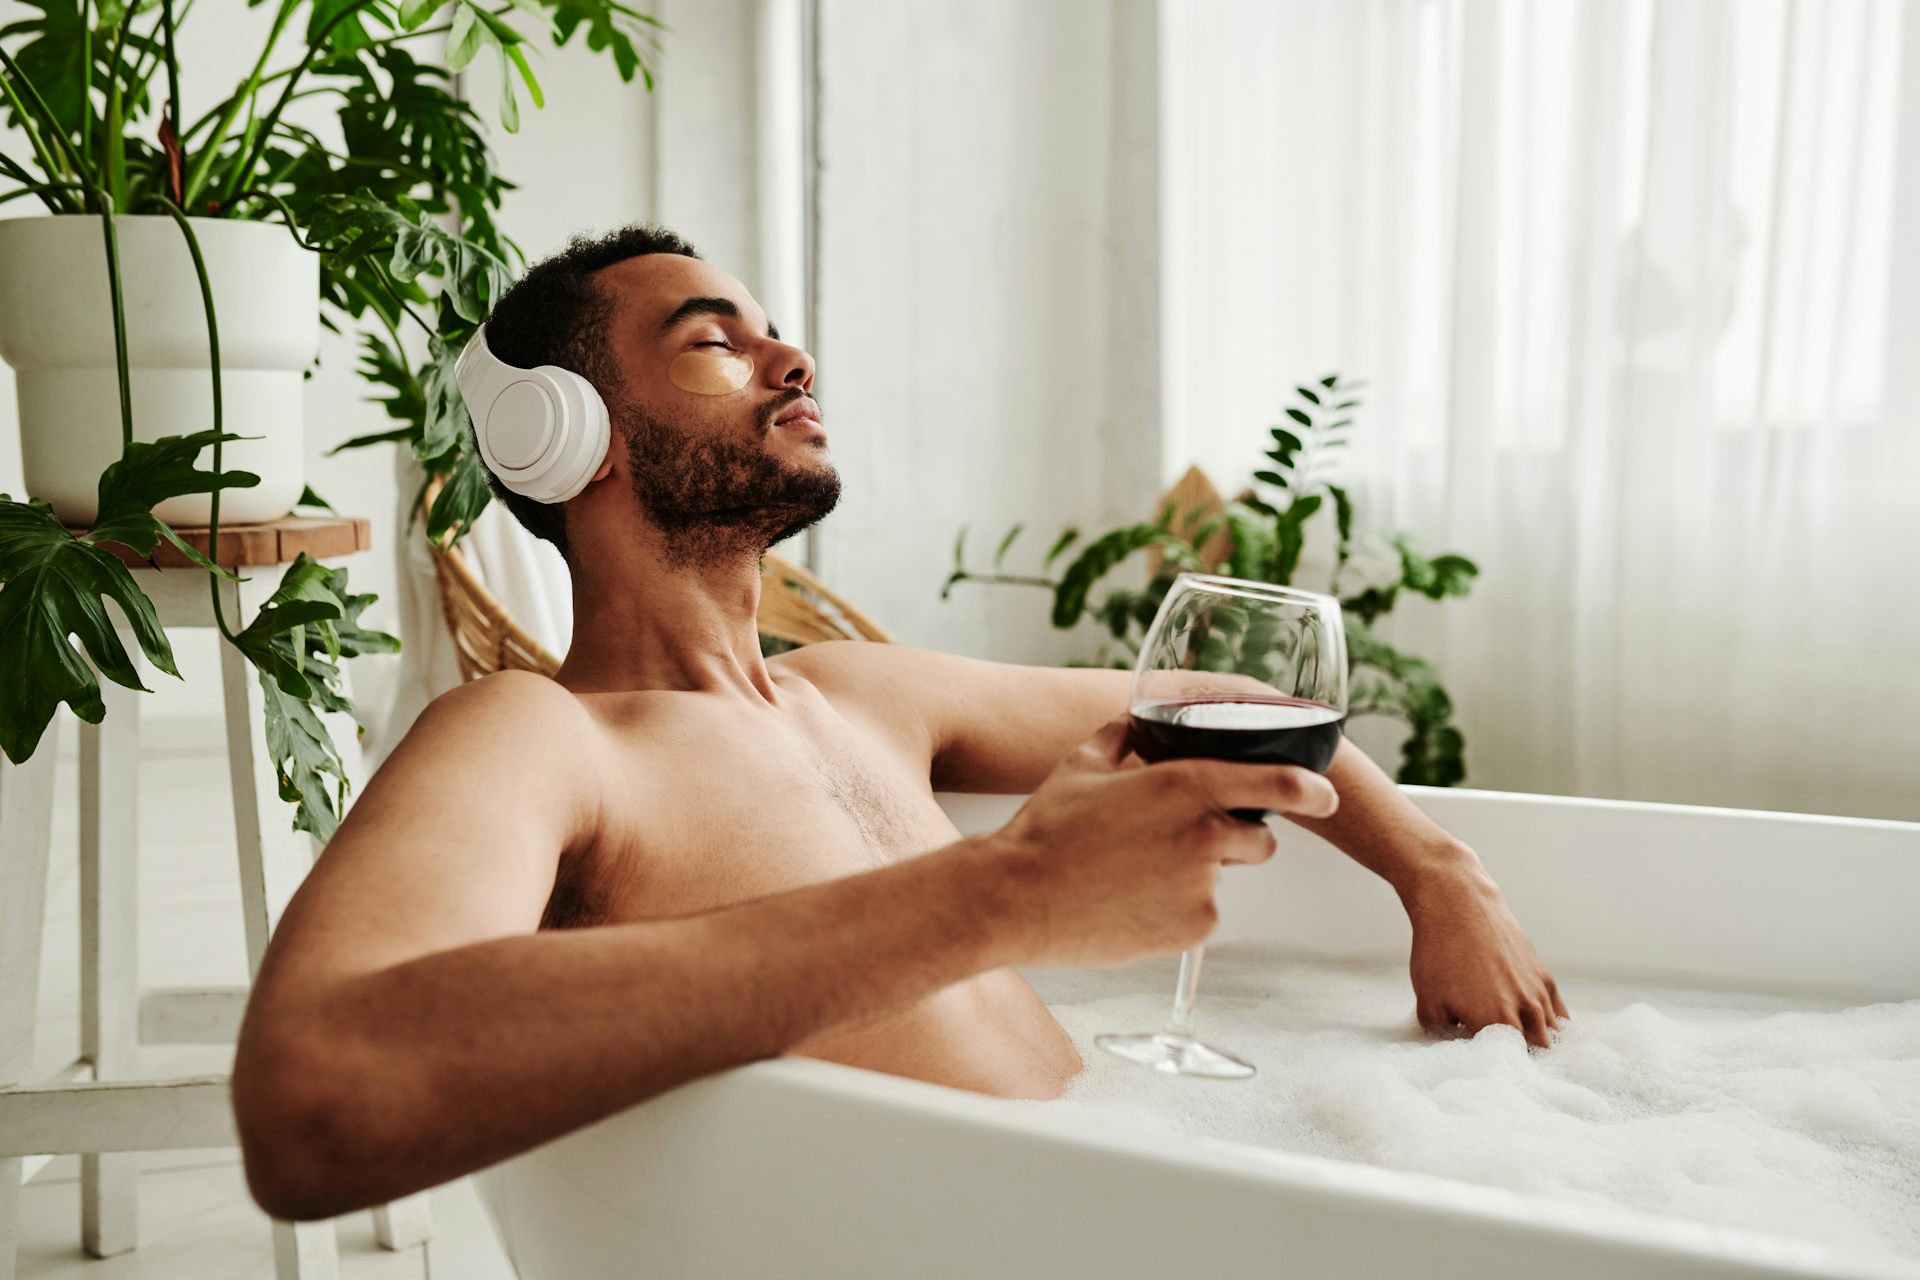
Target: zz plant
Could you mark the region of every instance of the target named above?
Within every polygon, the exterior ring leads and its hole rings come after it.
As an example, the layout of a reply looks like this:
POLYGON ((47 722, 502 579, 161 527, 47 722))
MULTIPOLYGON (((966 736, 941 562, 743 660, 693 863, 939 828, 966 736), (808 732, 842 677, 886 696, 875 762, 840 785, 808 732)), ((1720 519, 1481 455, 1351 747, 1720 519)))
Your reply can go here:
POLYGON ((301 557, 252 620, 220 615, 219 493, 258 484, 258 476, 222 467, 222 444, 238 439, 221 420, 218 309, 192 219, 221 218, 279 222, 320 260, 322 319, 331 329, 363 325, 361 367, 395 426, 338 447, 403 441, 442 488, 427 516, 429 537, 454 539, 490 500, 453 379, 453 360, 506 282, 519 253, 494 220, 509 182, 494 170, 477 113, 458 95, 452 76, 487 51, 503 68, 499 121, 516 130, 521 94, 540 107, 543 93, 526 53, 540 36, 564 46, 577 32, 630 83, 658 48, 656 20, 616 0, 272 0, 271 27, 247 77, 197 121, 181 119, 177 34, 197 0, 25 0, 31 14, 0 29, 0 105, 31 155, 0 158, 0 203, 36 197, 51 214, 97 218, 105 254, 118 366, 121 455, 98 479, 99 517, 84 533, 65 529, 46 502, 0 496, 0 745, 15 763, 30 757, 62 702, 90 723, 105 715, 98 677, 144 689, 104 605, 114 600, 140 649, 158 670, 178 676, 171 648, 151 603, 108 543, 149 558, 165 538, 207 572, 220 633, 252 662, 266 694, 266 735, 283 798, 297 806, 294 826, 326 838, 337 823, 347 788, 341 760, 317 713, 355 713, 339 679, 341 659, 398 648, 398 640, 358 622, 373 596, 351 592, 347 572, 301 557), (115 217, 135 213, 172 217, 195 262, 211 355, 214 412, 205 429, 149 442, 135 442, 115 217), (155 503, 186 494, 210 494, 213 555, 198 553, 152 514, 155 503), (290 103, 317 98, 337 111, 342 143, 334 147, 288 117, 290 103))
POLYGON ((1296 389, 1297 402, 1285 409, 1287 421, 1271 429, 1267 465, 1253 473, 1254 486, 1211 519, 1200 509, 1177 513, 1169 504, 1154 520, 1112 529, 1085 543, 1056 578, 1052 570, 1081 539, 1078 529, 1061 532, 1034 575, 1004 573, 1005 558, 1023 529, 1017 524, 999 540, 989 573, 967 569, 964 527, 956 540, 953 569, 942 591, 943 599, 961 582, 980 582, 1039 587, 1052 593, 1051 622, 1068 630, 1091 618, 1106 631, 1106 643, 1086 665, 1130 667, 1166 592, 1182 570, 1211 572, 1291 586, 1302 567, 1309 520, 1330 506, 1335 540, 1330 571, 1310 585, 1342 599, 1351 669, 1350 716, 1386 715, 1408 726, 1396 778, 1403 783, 1449 786, 1465 777, 1465 740, 1452 721, 1453 705, 1431 664, 1388 643, 1374 627, 1406 592, 1436 600, 1467 595, 1478 568, 1457 553, 1427 557, 1404 532, 1386 539, 1385 556, 1366 556, 1355 534, 1353 498, 1334 481, 1360 399, 1361 385, 1333 374, 1296 389), (1095 590, 1125 563, 1141 552, 1159 553, 1145 586, 1112 586, 1096 600, 1095 590), (1366 572, 1366 561, 1385 560, 1386 571, 1366 572))

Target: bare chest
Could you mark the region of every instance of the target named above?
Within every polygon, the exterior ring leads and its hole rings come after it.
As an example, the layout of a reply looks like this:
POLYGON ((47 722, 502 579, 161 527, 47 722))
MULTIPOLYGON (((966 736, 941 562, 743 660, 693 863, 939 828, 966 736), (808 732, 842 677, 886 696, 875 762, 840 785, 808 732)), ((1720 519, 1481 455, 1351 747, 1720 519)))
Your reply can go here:
POLYGON ((795 724, 687 722, 634 737, 609 775, 619 784, 603 805, 601 829, 590 847, 563 863, 548 916, 550 925, 593 924, 688 914, 869 870, 951 843, 958 834, 931 794, 928 759, 886 734, 821 715, 795 724))

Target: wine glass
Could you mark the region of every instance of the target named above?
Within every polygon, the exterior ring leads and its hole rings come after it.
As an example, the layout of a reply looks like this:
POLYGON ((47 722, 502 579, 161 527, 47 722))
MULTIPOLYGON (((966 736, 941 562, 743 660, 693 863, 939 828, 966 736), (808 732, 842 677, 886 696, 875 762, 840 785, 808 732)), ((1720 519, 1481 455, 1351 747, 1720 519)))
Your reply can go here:
MULTIPOLYGON (((1196 757, 1246 762, 1293 764, 1324 773, 1338 748, 1347 707, 1347 668, 1344 626, 1339 602, 1332 597, 1275 585, 1206 574, 1181 573, 1169 590, 1143 640, 1132 683, 1129 746, 1147 762, 1196 757)), ((1221 1079, 1244 1079, 1256 1073, 1254 1065, 1196 1039, 1192 1019, 1204 944, 1183 953, 1170 1021, 1158 1032, 1096 1036, 1101 1048, 1163 1073, 1221 1079)), ((1251 823, 1266 820, 1268 811, 1235 809, 1232 816, 1251 823)))

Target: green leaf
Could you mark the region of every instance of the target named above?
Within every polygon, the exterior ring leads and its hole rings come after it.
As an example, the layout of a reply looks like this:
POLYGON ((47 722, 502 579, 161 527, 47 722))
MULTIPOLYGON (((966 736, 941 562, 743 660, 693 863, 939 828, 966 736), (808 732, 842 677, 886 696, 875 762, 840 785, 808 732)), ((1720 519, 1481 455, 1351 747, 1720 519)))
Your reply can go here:
POLYGON ((545 102, 543 91, 524 54, 518 45, 507 45, 504 52, 518 70, 523 81, 536 108, 544 108, 545 102))
POLYGON ((1274 526, 1276 544, 1272 564, 1267 575, 1269 581, 1279 585, 1290 585, 1304 546, 1304 538, 1301 523, 1282 517, 1274 526))
POLYGON ((326 32, 324 48, 336 52, 357 49, 366 46, 373 39, 363 23, 363 16, 372 16, 381 21, 378 8, 362 6, 357 13, 353 11, 360 0, 312 0, 306 40, 310 46, 319 41, 322 31, 326 32))
POLYGON ((280 799, 296 806, 294 829, 308 831, 323 841, 332 838, 345 804, 348 787, 344 764, 330 735, 310 702, 286 690, 264 670, 255 672, 263 691, 264 733, 269 756, 273 760, 280 799))
POLYGON ((1397 597, 1398 583, 1385 587, 1370 587, 1356 595, 1344 598, 1342 602, 1343 612, 1353 620, 1368 625, 1393 609, 1397 597))
POLYGON ((1469 559, 1453 554, 1446 554, 1430 560, 1420 553, 1409 536, 1401 534, 1393 540, 1400 557, 1402 569, 1401 585, 1437 601, 1452 596, 1465 596, 1470 592, 1472 579, 1478 575, 1478 567, 1469 559))
POLYGON ((1132 624, 1137 593, 1117 590, 1108 595, 1093 612, 1094 616, 1105 625, 1114 639, 1125 639, 1132 624))
POLYGON ((502 60, 501 85, 498 113, 503 128, 509 133, 517 133, 520 125, 519 109, 513 89, 513 82, 503 54, 502 60))
POLYGON ((1321 402, 1320 396, 1310 388, 1303 386, 1295 388, 1297 393, 1311 404, 1318 406, 1321 402))
POLYGON ((1050 570, 1054 562, 1079 538, 1080 534, 1077 529, 1069 528, 1061 533, 1055 542, 1048 551, 1043 561, 1043 571, 1050 570))
MULTIPOLYGON (((151 37, 129 31, 115 62, 113 33, 120 20, 107 6, 100 6, 90 37, 79 0, 24 0, 8 9, 32 12, 0 27, 0 40, 6 41, 22 79, 34 86, 55 126, 67 137, 78 139, 87 87, 103 101, 116 80, 122 85, 123 110, 129 114, 143 113, 152 106, 145 80, 137 74, 140 60, 158 52, 151 37), (91 76, 83 77, 79 71, 83 48, 91 48, 91 76)), ((21 121, 9 102, 6 121, 17 128, 21 121)))
MULTIPOLYGON (((504 192, 513 186, 494 170, 479 114, 452 91, 452 78, 443 66, 415 60, 404 48, 392 44, 371 55, 331 60, 315 70, 338 81, 338 114, 346 155, 337 169, 317 138, 307 145, 289 177, 291 205, 305 218, 323 196, 352 194, 363 189, 390 206, 407 196, 425 213, 457 215, 468 240, 504 259, 508 245, 493 221, 504 192)), ((342 304, 353 280, 370 269, 359 259, 339 265, 323 257, 321 270, 329 301, 342 304)), ((377 296, 379 280, 358 281, 377 296)), ((388 319, 397 317, 397 308, 388 307, 388 319)))
POLYGON ((167 437, 149 442, 134 441, 126 446, 120 459, 109 465, 98 479, 98 515, 88 540, 118 542, 144 555, 150 555, 164 528, 150 516, 152 507, 172 497, 257 486, 260 478, 251 472, 229 470, 218 473, 198 469, 195 464, 202 452, 209 452, 216 441, 223 444, 250 438, 207 430, 184 436, 167 437))
POLYGON ((1326 489, 1335 502, 1337 540, 1335 580, 1351 559, 1353 508, 1350 496, 1343 487, 1329 484, 1326 489))
POLYGON ((955 569, 960 569, 964 562, 964 549, 969 527, 963 524, 959 529, 955 539, 953 556, 955 569))
POLYGON ((996 573, 1001 571, 1007 553, 1022 531, 1024 526, 1016 522, 1009 530, 998 545, 993 560, 993 568, 996 573))
POLYGON ((1335 501, 1337 532, 1342 549, 1341 558, 1346 559, 1345 549, 1351 541, 1353 508, 1349 493, 1341 486, 1329 485, 1327 491, 1335 501))
POLYGON ((459 72, 472 62, 485 39, 486 31, 476 15, 475 9, 462 0, 453 20, 447 39, 445 62, 449 70, 459 72))
POLYGON ((402 29, 411 31, 425 24, 429 17, 445 5, 448 0, 401 0, 399 11, 400 24, 402 29))
POLYGON ((335 266, 370 260, 385 252, 387 269, 395 280, 407 284, 422 275, 438 276, 445 286, 445 299, 460 318, 477 324, 481 322, 511 276, 504 262, 484 246, 449 233, 434 222, 431 215, 402 198, 397 206, 388 204, 363 189, 351 196, 329 195, 317 200, 307 228, 309 242, 338 259, 335 266))
POLYGON ((169 498, 257 484, 258 477, 237 470, 217 474, 196 468, 195 459, 216 440, 229 441, 240 437, 207 431, 131 444, 98 480, 98 517, 92 529, 77 536, 64 529, 45 503, 0 501, 0 670, 9 674, 0 684, 0 746, 16 763, 30 755, 62 701, 83 719, 97 723, 104 713, 95 671, 129 688, 144 688, 104 606, 109 597, 118 604, 143 652, 160 670, 178 676, 170 645, 151 604, 118 558, 97 544, 116 543, 148 557, 164 537, 205 566, 210 563, 151 515, 152 506, 169 498), (77 639, 89 666, 69 638, 77 639))
POLYGON ((450 533, 455 541, 472 527, 473 523, 492 501, 484 466, 468 440, 463 438, 457 459, 444 486, 428 512, 427 534, 430 540, 439 543, 447 541, 450 533))
POLYGON ((1399 782, 1435 786, 1452 786, 1465 778, 1464 737, 1449 722, 1454 707, 1429 663, 1390 646, 1365 624, 1348 615, 1347 643, 1350 662, 1356 671, 1364 668, 1380 672, 1384 680, 1354 681, 1355 691, 1363 691, 1370 710, 1389 714, 1407 722, 1410 732, 1402 748, 1402 763, 1396 775, 1399 782))
POLYGON ((253 487, 259 483, 259 476, 240 470, 202 471, 193 466, 198 456, 217 440, 223 443, 248 438, 210 430, 148 442, 135 441, 125 446, 122 457, 103 472, 99 484, 99 517, 85 536, 92 543, 110 542, 126 546, 147 558, 163 538, 200 566, 228 579, 234 577, 151 515, 151 508, 171 497, 220 489, 253 487))
MULTIPOLYGON (((1256 480, 1282 488, 1296 503, 1328 485, 1337 472, 1347 444, 1346 433, 1352 423, 1351 419, 1318 422, 1299 409, 1287 408, 1287 416, 1304 429, 1297 435, 1283 426, 1271 428, 1275 447, 1265 455, 1275 463, 1272 468, 1254 473, 1256 480)), ((1332 386, 1332 379, 1322 379, 1322 385, 1332 386)), ((1297 388, 1305 396, 1311 388, 1297 388)))
POLYGON ((131 624, 141 648, 160 670, 178 675, 170 647, 152 605, 117 558, 83 538, 73 536, 54 518, 47 504, 0 500, 0 669, 8 673, 0 683, 0 749, 17 764, 31 756, 59 705, 66 702, 83 721, 99 724, 105 713, 96 672, 128 688, 145 689, 104 605, 112 598, 131 624))
POLYGON ((313 507, 321 509, 333 514, 338 514, 335 508, 309 485, 304 488, 295 506, 313 507))
POLYGON ((1226 508, 1224 515, 1231 532, 1233 547, 1228 570, 1230 576, 1250 580, 1267 581, 1275 553, 1276 539, 1272 522, 1247 504, 1235 502, 1226 508))
POLYGON ((324 456, 331 457, 346 450, 365 447, 377 444, 416 439, 418 432, 414 426, 408 425, 379 432, 367 433, 351 437, 325 451, 324 456))
POLYGON ((1074 626, 1086 611, 1086 601, 1093 586, 1117 565, 1136 552, 1150 546, 1185 545, 1159 523, 1133 525, 1111 531, 1087 546, 1067 569, 1055 591, 1052 622, 1055 627, 1065 629, 1074 626))
POLYGON ((298 806, 294 825, 323 839, 331 836, 346 796, 346 774, 337 749, 318 716, 319 710, 358 716, 342 689, 338 661, 365 653, 397 651, 400 642, 392 636, 362 627, 359 616, 375 597, 351 593, 347 569, 331 569, 303 553, 287 570, 280 585, 233 643, 256 666, 266 698, 266 735, 282 798, 298 806))
POLYGON ((653 31, 659 24, 657 20, 614 0, 553 0, 555 43, 564 47, 577 29, 585 29, 587 46, 590 50, 611 52, 621 79, 630 83, 636 72, 643 74, 650 89, 653 80, 638 46, 643 45, 657 50, 659 46, 653 31))
POLYGON ((436 337, 429 341, 429 363, 419 384, 423 397, 423 432, 415 447, 415 455, 423 462, 438 458, 466 442, 469 435, 469 417, 457 383, 458 351, 436 337))

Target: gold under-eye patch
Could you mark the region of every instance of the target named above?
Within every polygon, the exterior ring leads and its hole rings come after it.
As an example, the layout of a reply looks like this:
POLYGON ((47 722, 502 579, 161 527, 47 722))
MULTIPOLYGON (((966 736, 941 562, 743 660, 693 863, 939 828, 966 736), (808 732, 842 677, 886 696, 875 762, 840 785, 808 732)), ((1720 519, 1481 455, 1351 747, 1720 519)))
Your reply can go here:
POLYGON ((716 350, 693 350, 681 353, 669 364, 668 375, 675 386, 688 393, 718 396, 737 392, 746 385, 753 375, 754 367, 752 360, 743 354, 716 350))

